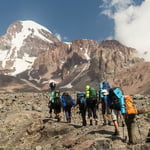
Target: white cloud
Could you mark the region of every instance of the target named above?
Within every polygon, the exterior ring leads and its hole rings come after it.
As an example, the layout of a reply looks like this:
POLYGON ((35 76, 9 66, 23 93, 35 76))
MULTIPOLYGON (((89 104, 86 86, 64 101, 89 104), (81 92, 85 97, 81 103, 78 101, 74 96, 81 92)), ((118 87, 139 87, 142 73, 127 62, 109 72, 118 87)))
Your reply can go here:
POLYGON ((114 39, 118 40, 119 41, 125 45, 135 48, 139 51, 140 56, 144 57, 146 59, 144 60, 150 61, 150 41, 149 43, 150 35, 150 15, 149 11, 150 7, 150 0, 143 0, 143 2, 139 6, 135 3, 133 3, 137 1, 129 0, 124 0, 126 1, 120 0, 103 0, 103 2, 104 2, 102 6, 104 9, 104 11, 102 13, 113 19, 115 24, 114 31, 114 39), (146 50, 148 52, 145 54, 146 50))

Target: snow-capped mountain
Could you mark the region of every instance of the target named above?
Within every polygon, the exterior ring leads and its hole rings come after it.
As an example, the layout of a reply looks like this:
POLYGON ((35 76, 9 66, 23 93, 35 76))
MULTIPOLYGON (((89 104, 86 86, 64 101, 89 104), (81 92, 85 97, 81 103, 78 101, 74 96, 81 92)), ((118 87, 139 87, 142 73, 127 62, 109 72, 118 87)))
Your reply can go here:
POLYGON ((106 40, 99 43, 98 41, 85 39, 76 39, 69 43, 62 42, 53 35, 53 33, 44 27, 32 21, 17 21, 9 26, 6 34, 0 37, 0 82, 2 86, 0 89, 0 91, 9 91, 11 88, 11 91, 31 91, 38 90, 42 91, 48 89, 48 83, 54 80, 57 84, 57 87, 61 89, 74 90, 84 90, 85 85, 89 84, 96 87, 98 83, 104 80, 110 81, 112 85, 115 84, 115 86, 121 86, 127 92, 132 92, 136 93, 140 89, 141 93, 146 93, 150 90, 148 88, 150 84, 147 80, 149 79, 150 72, 148 72, 150 65, 149 63, 145 63, 141 64, 144 60, 136 56, 137 50, 133 48, 127 47, 123 45, 117 41, 113 40, 106 40), (143 91, 139 88, 142 87, 143 91), (139 72, 143 72, 140 75, 139 72), (145 90, 144 87, 148 87, 145 90), (3 88, 4 84, 6 86, 3 88), (134 73, 131 71, 134 70, 134 73))
POLYGON ((6 73, 10 75, 16 75, 26 70, 31 68, 34 62, 34 61, 40 53, 47 50, 50 43, 58 42, 59 40, 52 34, 53 33, 43 26, 36 23, 32 21, 17 21, 9 26, 7 32, 4 36, 0 37, 0 68, 1 70, 5 70, 6 73))

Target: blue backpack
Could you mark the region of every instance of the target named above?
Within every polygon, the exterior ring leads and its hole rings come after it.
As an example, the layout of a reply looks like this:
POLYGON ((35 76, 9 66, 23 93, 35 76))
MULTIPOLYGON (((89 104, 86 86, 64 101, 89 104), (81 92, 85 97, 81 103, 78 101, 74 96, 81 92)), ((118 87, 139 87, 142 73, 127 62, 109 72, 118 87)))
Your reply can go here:
POLYGON ((111 88, 109 92, 109 104, 110 108, 115 109, 119 111, 121 111, 121 113, 126 113, 125 107, 125 103, 123 94, 122 90, 118 87, 114 87, 116 88, 111 88))
POLYGON ((86 102, 85 93, 77 93, 77 104, 86 104, 86 102))
POLYGON ((68 106, 71 107, 76 104, 75 101, 76 100, 73 100, 71 96, 68 94, 63 94, 61 98, 62 100, 62 106, 64 107, 68 106))

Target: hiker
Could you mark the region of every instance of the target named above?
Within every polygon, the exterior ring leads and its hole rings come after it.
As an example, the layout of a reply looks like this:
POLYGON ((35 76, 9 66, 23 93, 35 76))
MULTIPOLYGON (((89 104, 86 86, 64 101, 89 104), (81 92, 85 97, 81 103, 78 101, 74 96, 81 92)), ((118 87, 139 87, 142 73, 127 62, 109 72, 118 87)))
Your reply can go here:
POLYGON ((60 121, 61 119, 61 115, 62 117, 61 112, 61 102, 60 91, 59 90, 55 90, 56 84, 52 82, 51 84, 50 82, 50 87, 51 89, 49 103, 48 104, 49 108, 50 118, 52 118, 52 110, 54 110, 55 118, 56 119, 58 120, 56 121, 60 121))
MULTIPOLYGON (((112 88, 109 90, 109 94, 108 105, 111 110, 111 114, 115 130, 113 135, 115 136, 119 135, 119 115, 121 120, 123 117, 122 118, 122 114, 126 113, 125 112, 124 100, 122 90, 119 88, 112 88)), ((124 123, 123 126, 124 128, 124 123)))
POLYGON ((109 82, 105 81, 103 83, 99 84, 99 96, 101 104, 102 112, 103 122, 104 120, 103 125, 111 125, 111 119, 112 121, 111 116, 111 111, 109 107, 108 106, 108 101, 109 95, 108 97, 110 88, 109 82))
POLYGON ((127 142, 130 144, 136 144, 137 142, 137 138, 135 133, 137 132, 135 132, 136 126, 136 117, 137 113, 138 113, 136 108, 135 108, 133 104, 133 100, 131 96, 124 96, 126 109, 126 112, 124 116, 127 129, 129 141, 127 142))
POLYGON ((90 121, 90 125, 93 125, 93 120, 95 121, 95 125, 99 124, 98 123, 98 117, 96 112, 98 107, 97 92, 95 88, 91 87, 88 85, 86 85, 85 90, 86 90, 85 93, 87 105, 88 117, 90 121))
POLYGON ((75 105, 75 99, 74 101, 71 95, 68 94, 70 93, 64 92, 61 97, 63 110, 64 110, 66 119, 67 121, 67 123, 71 123, 71 117, 72 119, 71 110, 73 105, 75 105))
POLYGON ((86 116, 86 111, 87 107, 86 102, 85 93, 84 93, 80 92, 82 93, 77 93, 77 103, 79 106, 79 113, 81 114, 82 120, 82 125, 85 126, 87 125, 86 116))
POLYGON ((56 87, 56 83, 52 82, 50 82, 49 86, 50 90, 50 94, 49 92, 50 96, 48 104, 49 110, 50 118, 52 118, 52 113, 54 109, 53 98, 54 100, 54 91, 56 87))

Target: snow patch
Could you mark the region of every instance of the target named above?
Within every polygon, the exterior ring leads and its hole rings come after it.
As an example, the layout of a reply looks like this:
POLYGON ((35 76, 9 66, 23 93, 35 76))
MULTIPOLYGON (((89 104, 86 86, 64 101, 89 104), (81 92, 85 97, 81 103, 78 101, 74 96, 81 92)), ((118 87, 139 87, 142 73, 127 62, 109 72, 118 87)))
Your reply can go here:
POLYGON ((0 61, 2 61, 2 67, 5 68, 6 62, 7 60, 4 58, 7 56, 7 52, 9 51, 6 50, 1 50, 0 53, 0 61))
POLYGON ((88 53, 88 49, 86 47, 84 55, 88 61, 89 60, 91 59, 88 53))
POLYGON ((71 82, 66 85, 61 87, 62 88, 72 88, 73 86, 72 87, 72 82, 75 81, 79 76, 80 78, 80 76, 83 72, 89 68, 90 64, 90 62, 87 62, 89 63, 84 66, 84 67, 79 73, 71 82))
POLYGON ((35 59, 37 58, 35 57, 29 57, 28 53, 27 55, 26 53, 22 59, 17 58, 15 59, 13 67, 10 69, 14 69, 15 67, 15 72, 14 72, 10 75, 16 75, 26 70, 31 68, 35 59))

